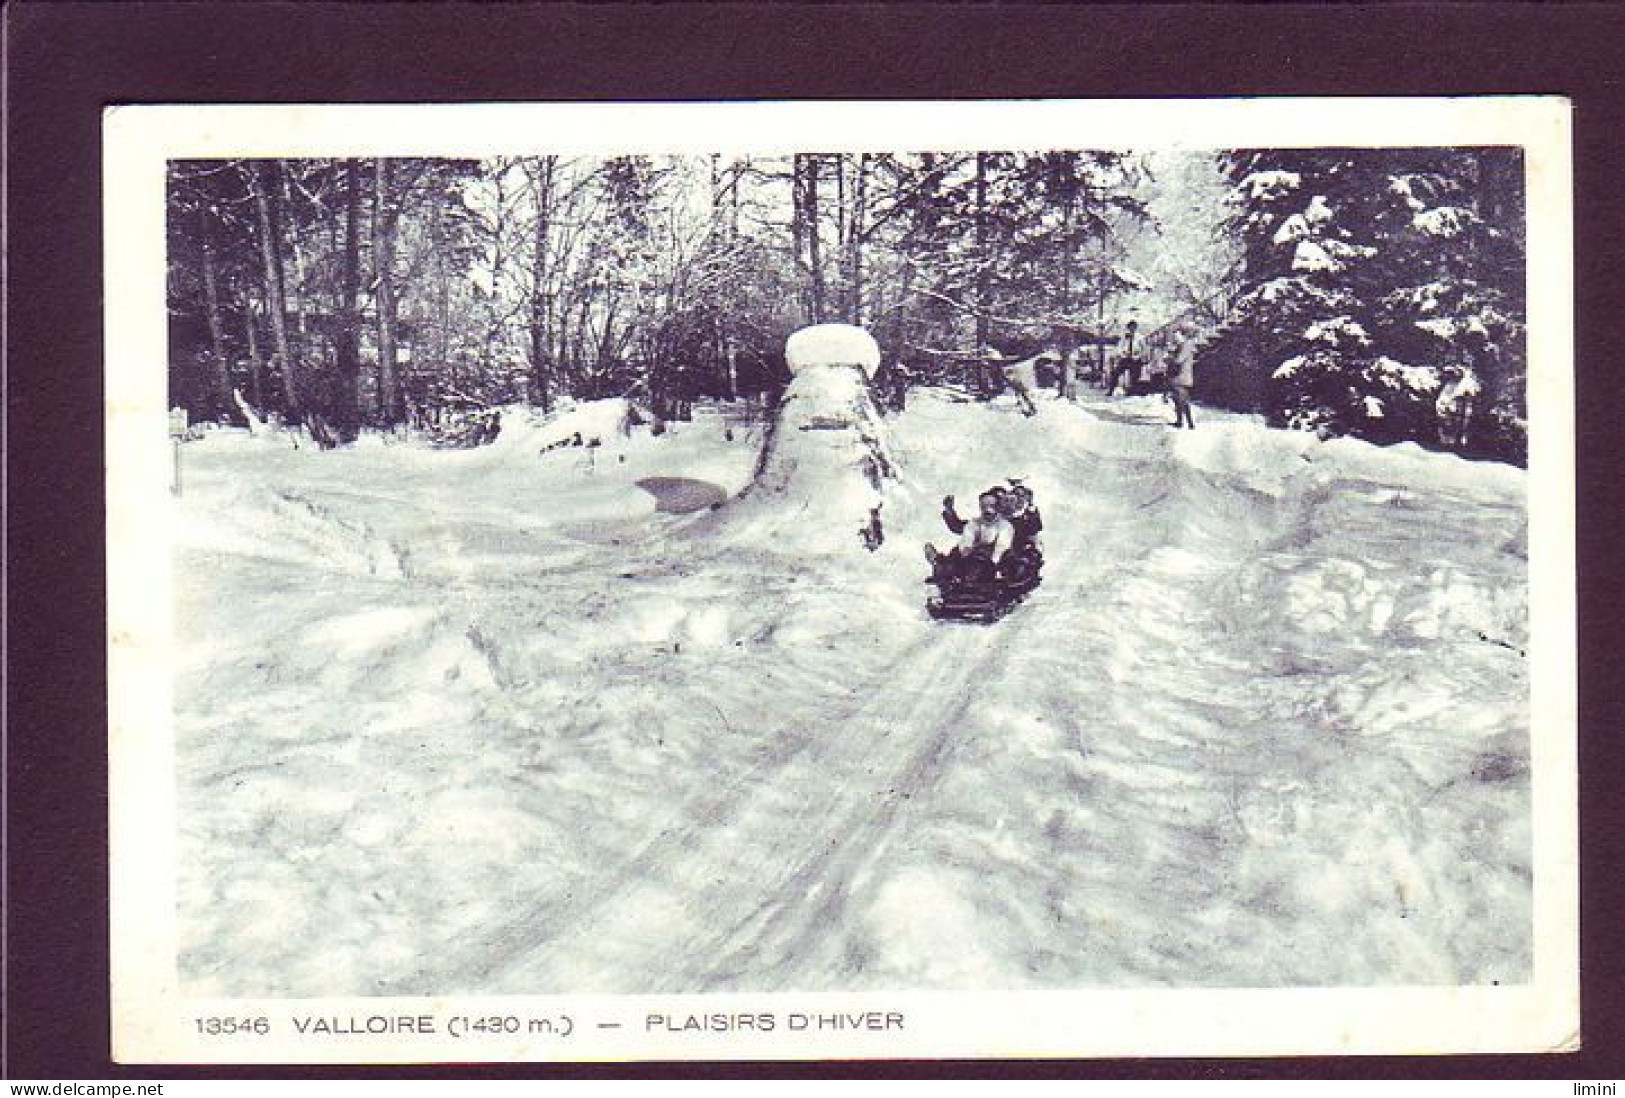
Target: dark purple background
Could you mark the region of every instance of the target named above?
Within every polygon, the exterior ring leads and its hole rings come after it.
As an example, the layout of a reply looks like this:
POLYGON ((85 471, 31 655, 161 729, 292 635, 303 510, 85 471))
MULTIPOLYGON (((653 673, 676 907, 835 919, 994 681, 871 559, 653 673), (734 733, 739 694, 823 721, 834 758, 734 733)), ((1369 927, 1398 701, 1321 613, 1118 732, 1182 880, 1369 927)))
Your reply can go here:
POLYGON ((1617 492, 1620 476, 1621 264, 1621 73, 1625 71, 1625 8, 1611 5, 1513 4, 1311 5, 631 5, 15 2, 5 9, 9 229, 7 287, 7 896, 6 1077, 50 1079, 339 1076, 342 1070, 119 1068, 107 1060, 105 549, 102 490, 100 156, 99 110, 106 104, 160 102, 416 102, 572 99, 980 98, 1542 93, 1576 100, 1582 825, 1585 1053, 1575 1057, 1241 1061, 1116 1061, 1051 1064, 711 1065, 351 1070, 355 1076, 727 1076, 1490 1077, 1619 1080, 1622 967, 1620 684, 1617 492))

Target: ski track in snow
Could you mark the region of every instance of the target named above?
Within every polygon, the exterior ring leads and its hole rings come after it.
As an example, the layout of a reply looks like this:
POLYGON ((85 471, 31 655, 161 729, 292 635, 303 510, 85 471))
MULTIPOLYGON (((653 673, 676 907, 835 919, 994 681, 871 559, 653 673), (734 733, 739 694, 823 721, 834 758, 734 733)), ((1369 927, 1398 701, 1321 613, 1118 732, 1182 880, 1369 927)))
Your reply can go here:
MULTIPOLYGON (((895 423, 892 444, 907 482, 888 507, 886 551, 845 566, 785 559, 769 543, 673 545, 688 519, 649 518, 649 494, 601 476, 565 507, 515 498, 493 455, 441 455, 475 475, 401 494, 391 461, 310 484, 307 463, 285 456, 287 488, 259 490, 260 466, 195 477, 182 558, 209 577, 182 601, 190 638, 181 678, 182 908, 192 911, 182 976, 212 993, 407 994, 1488 982, 1528 975, 1526 645, 1520 569, 1522 509, 1493 475, 1481 483, 1425 454, 1413 464, 1438 480, 1419 487, 1392 473, 1410 459, 1309 444, 1211 413, 1196 433, 1166 431, 1154 402, 1043 406, 1040 419, 926 399, 895 423), (1047 523, 1045 584, 995 626, 926 624, 919 542, 947 540, 931 501, 1009 476, 1034 485, 1047 523), (325 954, 269 944, 277 927, 297 938, 347 918, 359 924, 325 954), (275 896, 260 932, 239 930, 216 906, 275 896), (249 623, 214 624, 205 608, 226 596, 267 610, 249 623), (468 857, 440 856, 411 817, 425 812, 468 857), (427 808, 469 806, 483 843, 427 808), (224 728, 258 730, 259 747, 215 740, 224 728), (265 803, 220 802, 246 782, 265 803), (326 689, 347 712, 321 712, 326 689)), ((738 490, 749 452, 720 465, 669 472, 738 490)))
POLYGON ((964 705, 965 682, 993 653, 990 637, 967 632, 935 640, 896 671, 895 686, 822 729, 776 729, 782 749, 720 791, 708 791, 686 806, 677 824, 608 876, 607 886, 564 918, 544 908, 527 914, 481 951, 477 966, 429 981, 431 986, 474 986, 509 992, 566 986, 584 991, 627 991, 617 982, 634 973, 645 991, 712 991, 762 973, 788 973, 819 962, 857 871, 880 854, 900 804, 924 794, 952 748, 953 710, 964 705))

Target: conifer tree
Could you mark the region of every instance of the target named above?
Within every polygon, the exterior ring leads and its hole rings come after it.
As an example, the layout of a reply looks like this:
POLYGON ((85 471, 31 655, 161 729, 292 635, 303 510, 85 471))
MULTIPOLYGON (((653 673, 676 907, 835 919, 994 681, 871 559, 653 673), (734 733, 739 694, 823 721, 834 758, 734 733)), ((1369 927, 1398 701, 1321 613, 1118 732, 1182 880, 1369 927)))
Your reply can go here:
POLYGON ((1329 435, 1350 434, 1380 442, 1440 440, 1440 399, 1449 385, 1473 398, 1479 425, 1456 446, 1517 459, 1522 453, 1524 394, 1523 213, 1516 151, 1457 149, 1240 151, 1226 158, 1235 212, 1229 224, 1240 244, 1239 295, 1219 337, 1202 356, 1198 373, 1241 371, 1259 374, 1260 384, 1249 387, 1272 422, 1329 435))

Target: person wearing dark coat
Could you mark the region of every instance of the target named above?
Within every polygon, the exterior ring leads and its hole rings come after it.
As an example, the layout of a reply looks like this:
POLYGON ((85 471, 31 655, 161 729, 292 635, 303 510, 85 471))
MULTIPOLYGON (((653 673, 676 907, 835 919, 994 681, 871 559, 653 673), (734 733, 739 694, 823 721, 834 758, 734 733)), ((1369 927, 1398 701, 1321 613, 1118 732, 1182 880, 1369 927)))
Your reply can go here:
POLYGON ((1121 349, 1108 378, 1107 395, 1114 396, 1121 380, 1124 396, 1133 395, 1136 383, 1140 380, 1139 373, 1144 361, 1140 356, 1136 342, 1138 329, 1137 321, 1131 320, 1127 323, 1125 333, 1121 340, 1121 349))
POLYGON ((1168 389, 1175 408, 1175 419, 1172 426, 1194 429, 1194 420, 1191 409, 1191 394, 1194 383, 1194 362, 1197 348, 1195 332, 1187 329, 1179 333, 1178 342, 1173 352, 1167 379, 1168 389))
POLYGON ((1002 571, 1006 579, 1015 582, 1023 582, 1035 575, 1042 562, 1042 554, 1036 540, 1043 527, 1042 517, 1034 504, 1033 493, 1025 485, 1017 484, 1006 496, 1005 516, 1012 526, 1013 536, 1011 548, 1002 571))

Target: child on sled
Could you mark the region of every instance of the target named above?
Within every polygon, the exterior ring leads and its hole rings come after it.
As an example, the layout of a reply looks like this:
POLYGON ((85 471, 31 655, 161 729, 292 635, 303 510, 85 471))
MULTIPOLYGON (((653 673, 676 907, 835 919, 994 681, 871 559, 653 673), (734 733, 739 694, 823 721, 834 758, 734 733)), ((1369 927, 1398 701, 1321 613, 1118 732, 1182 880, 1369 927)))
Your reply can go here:
POLYGON ((944 554, 931 544, 925 545, 925 555, 933 570, 927 581, 941 586, 946 583, 984 583, 993 580, 999 573, 1010 553, 1015 537, 1014 527, 1005 515, 1002 490, 989 489, 978 497, 979 515, 968 521, 960 519, 954 510, 952 496, 945 499, 943 517, 950 530, 960 533, 959 542, 944 554))

